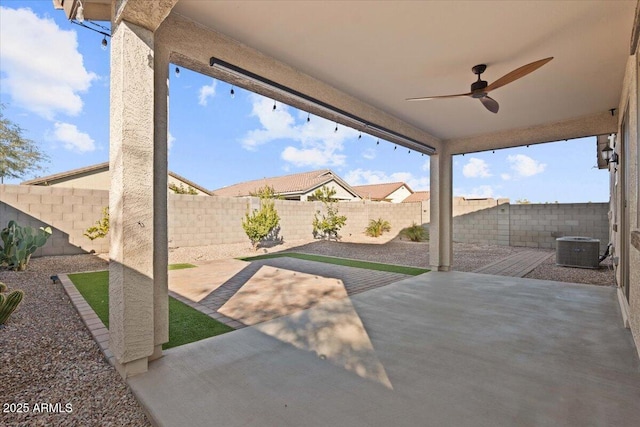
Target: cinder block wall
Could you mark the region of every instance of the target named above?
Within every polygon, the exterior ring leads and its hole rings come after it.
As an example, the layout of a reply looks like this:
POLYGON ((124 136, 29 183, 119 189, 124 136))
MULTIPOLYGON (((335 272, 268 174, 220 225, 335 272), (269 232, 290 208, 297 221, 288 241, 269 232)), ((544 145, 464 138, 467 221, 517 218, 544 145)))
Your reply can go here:
MULTIPOLYGON (((602 251, 608 242, 608 203, 510 205, 506 199, 467 200, 455 197, 453 203, 454 225, 453 241, 462 242, 548 248, 554 248, 556 237, 576 235, 600 238, 602 251)), ((20 223, 37 227, 50 225, 55 231, 45 246, 37 251, 35 256, 85 253, 93 250, 100 253, 108 252, 109 239, 90 240, 83 235, 84 231, 101 218, 103 207, 108 206, 108 192, 104 190, 75 189, 56 187, 0 185, 0 227, 4 227, 9 220, 14 219, 20 223)), ((169 247, 183 247, 248 242, 240 221, 247 211, 259 207, 259 198, 225 198, 170 194, 168 209, 169 247)), ((347 224, 341 231, 342 236, 361 235, 370 220, 381 218, 390 222, 393 235, 414 222, 428 226, 430 216, 429 202, 397 204, 361 201, 339 203, 339 213, 347 216, 347 224)), ((312 222, 315 212, 323 209, 322 203, 275 200, 275 206, 281 218, 279 235, 286 240, 308 239, 312 237, 312 222)))
POLYGON ((54 230, 46 245, 36 251, 33 256, 50 255, 61 255, 85 253, 93 250, 100 253, 108 252, 109 246, 108 239, 97 239, 92 241, 83 235, 84 231, 102 217, 102 208, 108 206, 108 192, 103 190, 93 190, 38 186, 0 185, 0 228, 4 228, 10 219, 17 220, 20 225, 29 225, 37 228, 49 225, 54 230))
MULTIPOLYGON (((169 195, 169 247, 197 246, 213 244, 247 242, 247 237, 242 227, 242 220, 247 212, 260 206, 258 198, 244 198, 202 197, 183 195, 169 195)), ((394 234, 414 222, 420 223, 421 203, 399 204, 384 204, 366 201, 339 203, 339 214, 347 217, 346 225, 339 233, 344 236, 362 234, 371 219, 381 218, 390 222, 394 234)), ((325 212, 321 202, 305 202, 282 200, 275 200, 274 203, 280 217, 280 229, 279 236, 286 240, 312 239, 312 222, 316 211, 325 212)))
MULTIPOLYGON (((509 204, 508 199, 487 199, 475 200, 456 197, 453 201, 453 238, 455 242, 519 246, 539 248, 556 248, 556 238, 567 236, 581 236, 600 239, 600 250, 604 251, 609 241, 608 203, 539 204, 509 204)), ((425 222, 429 222, 429 207, 427 201, 423 207, 425 222)))
POLYGON ((510 245, 543 248, 556 248, 556 238, 567 236, 579 236, 595 238, 600 240, 600 250, 603 252, 609 241, 609 222, 608 217, 609 203, 576 203, 574 204, 523 204, 510 206, 510 245))

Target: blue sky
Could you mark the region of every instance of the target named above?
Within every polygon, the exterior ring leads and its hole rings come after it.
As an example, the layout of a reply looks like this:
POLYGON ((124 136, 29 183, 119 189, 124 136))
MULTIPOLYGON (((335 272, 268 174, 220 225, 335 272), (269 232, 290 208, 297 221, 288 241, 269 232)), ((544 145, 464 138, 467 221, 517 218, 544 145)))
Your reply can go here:
MULTIPOLYGON (((387 142, 365 135, 358 139, 358 132, 335 124, 314 116, 307 122, 308 114, 277 102, 275 112, 272 101, 235 87, 235 97, 230 95, 230 85, 182 68, 177 76, 172 65, 170 76, 170 136, 169 169, 209 189, 214 189, 247 180, 325 168, 332 169, 352 185, 397 181, 404 181, 414 190, 429 189, 429 158, 387 142)), ((3 1, 0 11, 0 102, 5 105, 4 115, 25 129, 25 135, 38 143, 51 159, 46 175, 107 161, 109 153, 109 50, 101 49, 102 35, 72 24, 66 20, 63 12, 54 10, 50 1, 3 1)), ((596 168, 596 150, 594 137, 454 157, 454 195, 470 197, 506 197, 512 200, 527 199, 533 202, 608 202, 608 173, 596 168)))

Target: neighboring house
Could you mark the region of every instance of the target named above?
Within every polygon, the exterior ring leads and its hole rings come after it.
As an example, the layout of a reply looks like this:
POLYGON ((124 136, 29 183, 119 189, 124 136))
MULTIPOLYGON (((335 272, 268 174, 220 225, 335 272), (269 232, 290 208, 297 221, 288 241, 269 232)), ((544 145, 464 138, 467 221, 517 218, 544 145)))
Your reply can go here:
POLYGON ((337 190, 334 198, 340 201, 348 201, 359 200, 360 197, 353 187, 349 186, 344 180, 330 170, 325 169, 289 175, 259 179, 235 184, 212 191, 213 195, 228 197, 242 197, 249 196, 256 193, 261 188, 267 186, 272 187, 277 195, 287 200, 300 200, 302 201, 311 200, 315 191, 324 186, 337 190))
POLYGON ((430 191, 416 191, 403 200, 402 203, 424 202, 429 200, 430 198, 430 191))
POLYGON ((401 182, 394 182, 392 183, 375 184, 354 186, 353 187, 363 199, 374 201, 379 201, 395 203, 400 203, 414 192, 405 183, 401 182))
MULTIPOLYGON (((100 190, 109 190, 111 180, 109 172, 109 163, 106 162, 95 165, 76 169, 47 176, 22 182, 22 185, 57 186, 61 187, 100 190)), ((168 176, 168 185, 186 189, 190 187, 199 195, 211 195, 210 191, 203 187, 175 173, 169 171, 168 176)))

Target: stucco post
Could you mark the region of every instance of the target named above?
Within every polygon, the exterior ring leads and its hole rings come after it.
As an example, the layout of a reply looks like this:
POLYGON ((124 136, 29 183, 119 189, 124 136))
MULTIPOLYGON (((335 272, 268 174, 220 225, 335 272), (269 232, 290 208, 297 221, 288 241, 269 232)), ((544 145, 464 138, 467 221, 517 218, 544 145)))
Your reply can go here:
MULTIPOLYGON (((154 37, 151 31, 122 20, 112 29, 111 50, 110 165, 111 177, 110 206, 110 227, 111 241, 110 250, 109 309, 110 348, 116 359, 116 367, 123 377, 127 377, 146 371, 149 357, 158 357, 156 338, 163 336, 155 333, 154 285, 155 253, 164 254, 167 242, 156 238, 156 216, 166 214, 166 185, 162 199, 155 199, 156 187, 163 180, 155 178, 159 174, 163 175, 166 183, 166 152, 164 169, 156 170, 156 157, 154 153, 154 37)), ((164 138, 166 148, 166 134, 164 138)))
POLYGON ((169 52, 157 39, 155 43, 154 68, 154 118, 154 197, 153 209, 154 221, 154 264, 153 268, 154 288, 154 355, 148 360, 154 360, 162 355, 162 344, 169 341, 168 280, 168 155, 168 104, 169 92, 168 88, 169 52))
POLYGON ((430 244, 429 248, 430 266, 433 271, 450 271, 452 264, 453 257, 452 234, 452 155, 440 152, 439 154, 430 156, 430 244))

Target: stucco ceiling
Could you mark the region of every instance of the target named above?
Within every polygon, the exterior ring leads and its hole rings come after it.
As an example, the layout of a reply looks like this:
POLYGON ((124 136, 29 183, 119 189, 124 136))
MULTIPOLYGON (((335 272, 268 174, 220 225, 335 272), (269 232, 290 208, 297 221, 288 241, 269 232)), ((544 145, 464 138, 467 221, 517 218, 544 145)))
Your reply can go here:
POLYGON ((627 60, 636 1, 518 1, 374 2, 352 1, 337 2, 305 1, 291 2, 219 1, 213 2, 181 0, 173 11, 239 41, 397 117, 441 139, 447 140, 543 124, 598 113, 618 107, 627 60), (409 97, 467 92, 474 78, 470 67, 480 63, 489 65, 482 77, 490 83, 517 67, 548 56, 556 58, 532 74, 490 93, 500 104, 499 114, 489 113, 479 101, 469 98, 434 100, 417 103, 404 101, 409 97))

